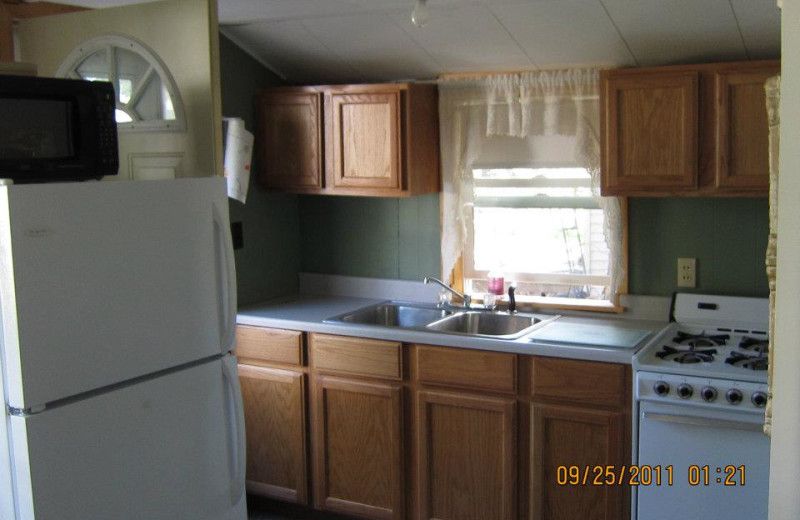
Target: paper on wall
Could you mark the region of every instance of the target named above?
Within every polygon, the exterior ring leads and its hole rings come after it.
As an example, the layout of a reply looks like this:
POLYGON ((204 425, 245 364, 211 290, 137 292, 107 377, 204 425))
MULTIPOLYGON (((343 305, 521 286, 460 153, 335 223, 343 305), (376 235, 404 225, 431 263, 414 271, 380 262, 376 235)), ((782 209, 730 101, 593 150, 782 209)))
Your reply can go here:
POLYGON ((254 139, 254 135, 246 130, 242 118, 226 118, 227 128, 225 141, 224 162, 224 175, 227 181, 228 196, 245 204, 250 178, 250 169, 254 139))

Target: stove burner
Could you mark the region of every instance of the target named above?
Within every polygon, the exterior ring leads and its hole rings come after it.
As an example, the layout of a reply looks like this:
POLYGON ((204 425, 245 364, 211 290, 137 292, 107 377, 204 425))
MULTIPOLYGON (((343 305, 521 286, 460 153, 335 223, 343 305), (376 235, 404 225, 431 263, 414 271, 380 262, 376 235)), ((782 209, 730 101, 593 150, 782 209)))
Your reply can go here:
POLYGON ((704 332, 700 334, 692 334, 681 331, 677 331, 676 335, 672 341, 682 345, 688 345, 692 347, 709 347, 725 345, 730 338, 729 334, 707 335, 704 332))
POLYGON ((764 339, 760 339, 744 336, 741 340, 739 344, 739 348, 749 351, 754 352, 762 356, 767 354, 769 346, 768 341, 764 339))
POLYGON ((680 349, 669 346, 663 346, 661 350, 654 355, 661 359, 671 359, 677 363, 686 364, 705 362, 713 362, 714 356, 717 352, 716 349, 711 349, 695 350, 694 344, 688 349, 680 349))
POLYGON ((768 366, 768 357, 761 355, 752 356, 736 352, 731 352, 729 356, 725 361, 725 363, 735 366, 756 371, 760 371, 767 370, 768 366))

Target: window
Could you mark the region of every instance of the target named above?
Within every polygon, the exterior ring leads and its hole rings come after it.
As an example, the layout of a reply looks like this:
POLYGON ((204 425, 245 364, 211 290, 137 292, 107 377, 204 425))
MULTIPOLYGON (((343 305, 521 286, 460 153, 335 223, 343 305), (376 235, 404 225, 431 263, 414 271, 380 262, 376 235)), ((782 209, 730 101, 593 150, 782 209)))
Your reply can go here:
POLYGON ((185 130, 185 122, 177 88, 166 67, 156 55, 142 43, 120 36, 103 36, 83 43, 71 52, 57 72, 57 76, 94 81, 109 81, 114 85, 117 96, 116 105, 116 119, 119 131, 185 130))
POLYGON ((473 168, 473 209, 467 221, 467 242, 464 252, 465 287, 470 293, 486 293, 486 278, 490 270, 501 269, 507 280, 516 280, 518 295, 552 298, 573 298, 608 301, 610 283, 609 252, 604 235, 604 216, 597 200, 592 194, 590 173, 586 169, 577 167, 518 167, 514 168, 473 168))
POLYGON ((565 69, 469 77, 443 78, 439 84, 440 131, 442 175, 442 277, 464 283, 464 289, 478 297, 486 293, 489 270, 502 269, 506 282, 516 280, 518 300, 536 305, 608 311, 619 310, 617 296, 627 291, 626 219, 624 199, 599 196, 600 136, 599 69, 565 69))

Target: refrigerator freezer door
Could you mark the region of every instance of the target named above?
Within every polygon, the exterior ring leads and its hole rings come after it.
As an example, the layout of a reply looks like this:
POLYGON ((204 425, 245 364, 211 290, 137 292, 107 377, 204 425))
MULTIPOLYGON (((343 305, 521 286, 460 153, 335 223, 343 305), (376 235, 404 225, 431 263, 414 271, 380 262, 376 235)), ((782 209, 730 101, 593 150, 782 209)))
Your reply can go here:
POLYGON ((236 292, 224 178, 137 182, 105 182, 12 186, 0 188, 0 289, 2 294, 3 348, 9 406, 22 410, 231 350, 232 345, 236 292))
POLYGON ((236 372, 234 357, 227 357, 25 417, 10 417, 11 437, 15 467, 17 520, 177 520, 246 520, 246 509, 243 476, 244 461, 239 458, 242 433, 237 383, 228 378, 236 372))

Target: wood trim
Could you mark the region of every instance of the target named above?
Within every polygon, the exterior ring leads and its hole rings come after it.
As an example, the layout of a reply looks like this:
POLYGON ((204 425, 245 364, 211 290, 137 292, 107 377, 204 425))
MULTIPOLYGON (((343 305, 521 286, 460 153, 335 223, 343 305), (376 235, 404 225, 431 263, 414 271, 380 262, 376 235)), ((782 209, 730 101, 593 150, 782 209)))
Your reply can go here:
POLYGON ((514 394, 517 390, 517 356, 513 354, 475 350, 419 345, 415 345, 416 351, 414 358, 416 379, 423 384, 435 384, 459 388, 514 394))
POLYGON ((7 62, 13 62, 15 58, 14 53, 13 28, 13 17, 6 3, 0 3, 0 61, 7 62))
MULTIPOLYGON (((323 509, 381 520, 401 520, 404 516, 405 486, 403 451, 403 423, 402 386, 396 383, 378 383, 350 380, 329 376, 317 375, 314 381, 314 405, 315 429, 313 433, 315 466, 313 487, 315 505, 323 509), (326 392, 330 390, 375 396, 388 399, 390 423, 382 425, 387 430, 389 447, 391 451, 390 457, 388 470, 391 476, 391 507, 387 508, 371 504, 354 502, 331 496, 330 479, 333 472, 344 478, 351 474, 368 471, 368 468, 354 466, 346 468, 338 467, 334 468, 329 464, 330 450, 334 448, 329 445, 331 430, 328 420, 330 411, 326 398, 326 392)), ((366 428, 371 417, 348 417, 347 420, 362 420, 366 428)))
POLYGON ((376 377, 393 380, 402 380, 402 344, 398 342, 321 334, 310 334, 309 339, 312 366, 315 371, 360 376, 376 377))
POLYGON ((401 113, 402 142, 400 147, 403 155, 403 163, 405 170, 402 176, 404 178, 403 189, 411 195, 440 192, 442 190, 439 149, 440 145, 438 117, 438 88, 434 85, 415 84, 408 85, 401 113))
POLYGON ((298 331, 286 330, 244 325, 236 325, 236 346, 235 353, 242 362, 260 361, 292 365, 303 365, 302 342, 302 333, 298 331))

